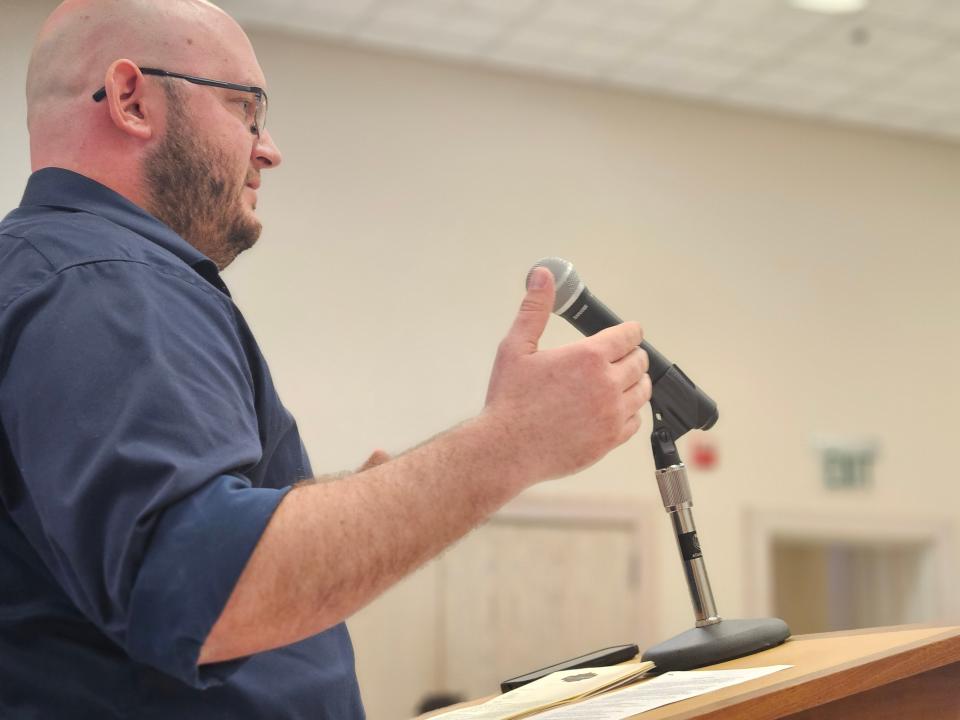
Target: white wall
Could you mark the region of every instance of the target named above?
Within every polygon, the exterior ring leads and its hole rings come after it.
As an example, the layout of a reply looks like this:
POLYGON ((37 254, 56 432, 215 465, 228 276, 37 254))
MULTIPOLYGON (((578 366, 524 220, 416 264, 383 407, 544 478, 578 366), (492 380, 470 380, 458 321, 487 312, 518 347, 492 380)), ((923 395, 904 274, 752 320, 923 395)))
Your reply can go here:
MULTIPOLYGON (((522 280, 529 263, 548 253, 568 256, 613 308, 644 323, 648 335, 717 400, 723 414, 715 432, 722 453, 720 470, 695 480, 698 519, 722 611, 739 614, 741 579, 736 510, 745 503, 791 505, 824 503, 813 444, 814 433, 877 435, 883 443, 874 492, 846 504, 952 513, 959 495, 956 466, 949 461, 960 389, 951 372, 960 358, 957 211, 960 206, 960 146, 820 125, 324 45, 261 32, 254 35, 272 90, 271 130, 286 149, 287 166, 267 178, 261 204, 267 229, 259 247, 229 273, 237 295, 259 333, 290 405, 299 413, 317 467, 351 466, 376 444, 398 451, 480 408, 493 351, 521 298, 522 280)), ((656 496, 646 439, 642 436, 588 472, 542 491, 656 496)), ((663 621, 671 629, 689 624, 689 609, 674 602, 683 585, 665 518, 663 621)), ((558 321, 548 330, 547 345, 573 340, 574 331, 558 321)))
MULTIPOLYGON (((375 445, 397 452, 479 410, 495 346, 513 318, 528 265, 545 254, 565 255, 612 308, 643 323, 649 338, 718 401, 722 418, 713 432, 722 458, 716 472, 692 474, 700 533, 721 611, 728 616, 743 614, 745 578, 740 517, 745 507, 832 508, 838 512, 960 517, 960 473, 952 456, 960 396, 954 369, 960 363, 957 217, 960 200, 960 145, 835 126, 379 53, 256 30, 251 35, 270 84, 270 130, 285 154, 285 166, 265 175, 259 208, 266 229, 258 246, 229 269, 226 278, 261 341, 284 399, 298 417, 317 472, 356 466, 375 445), (850 496, 822 490, 812 442, 816 433, 874 435, 883 442, 873 491, 850 496)), ((0 119, 0 199, 6 208, 15 204, 28 173, 21 87, 30 37, 51 2, 7 1, 0 51, 12 97, 0 119)), ((656 503, 657 496, 644 432, 586 473, 530 492, 627 496, 656 503)), ((691 625, 690 613, 666 517, 658 534, 660 596, 656 611, 664 637, 691 625)), ((575 331, 557 321, 547 330, 546 346, 573 340, 575 331)), ((374 638, 356 637, 359 653, 374 638)))

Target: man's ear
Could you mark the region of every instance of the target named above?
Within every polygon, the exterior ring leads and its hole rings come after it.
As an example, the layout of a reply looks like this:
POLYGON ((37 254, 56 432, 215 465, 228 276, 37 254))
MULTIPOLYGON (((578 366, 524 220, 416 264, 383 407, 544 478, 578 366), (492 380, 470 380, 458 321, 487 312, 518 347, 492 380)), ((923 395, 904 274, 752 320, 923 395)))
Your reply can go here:
POLYGON ((157 91, 148 92, 141 71, 135 63, 127 59, 120 59, 113 62, 108 69, 105 77, 106 101, 108 105, 111 119, 116 127, 122 131, 142 140, 147 140, 151 138, 155 129, 154 124, 160 116, 159 109, 159 99, 157 91))

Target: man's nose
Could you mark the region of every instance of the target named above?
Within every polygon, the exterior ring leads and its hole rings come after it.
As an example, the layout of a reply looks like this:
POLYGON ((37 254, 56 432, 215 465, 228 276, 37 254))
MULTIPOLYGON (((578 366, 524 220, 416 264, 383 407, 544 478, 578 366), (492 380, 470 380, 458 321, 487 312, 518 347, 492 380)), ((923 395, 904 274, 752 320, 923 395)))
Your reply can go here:
POLYGON ((282 163, 282 155, 278 148, 274 143, 268 131, 264 130, 260 134, 253 148, 253 156, 254 164, 259 170, 276 167, 282 163))

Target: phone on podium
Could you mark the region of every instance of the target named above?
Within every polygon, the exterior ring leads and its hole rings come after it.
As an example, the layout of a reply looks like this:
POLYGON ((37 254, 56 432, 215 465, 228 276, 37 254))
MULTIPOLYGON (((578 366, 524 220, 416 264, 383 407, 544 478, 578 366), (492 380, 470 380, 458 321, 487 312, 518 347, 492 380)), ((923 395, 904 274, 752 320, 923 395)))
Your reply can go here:
POLYGON ((638 655, 639 649, 636 644, 626 644, 602 649, 506 680, 501 683, 501 691, 505 693, 546 676, 554 672, 584 668, 612 666, 631 659, 638 655))

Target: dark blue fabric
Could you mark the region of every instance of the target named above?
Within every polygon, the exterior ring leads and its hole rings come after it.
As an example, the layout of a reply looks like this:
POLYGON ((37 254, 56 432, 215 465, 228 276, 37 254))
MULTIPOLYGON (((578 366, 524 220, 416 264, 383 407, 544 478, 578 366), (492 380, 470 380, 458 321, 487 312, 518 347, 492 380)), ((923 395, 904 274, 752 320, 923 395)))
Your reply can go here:
POLYGON ((67 170, 48 168, 31 175, 21 206, 0 222, 0 718, 33 719, 190 718, 363 719, 350 639, 344 624, 297 644, 236 661, 197 667, 198 653, 271 516, 291 484, 312 474, 295 422, 282 405, 255 341, 211 261, 149 214, 102 185, 67 170))

